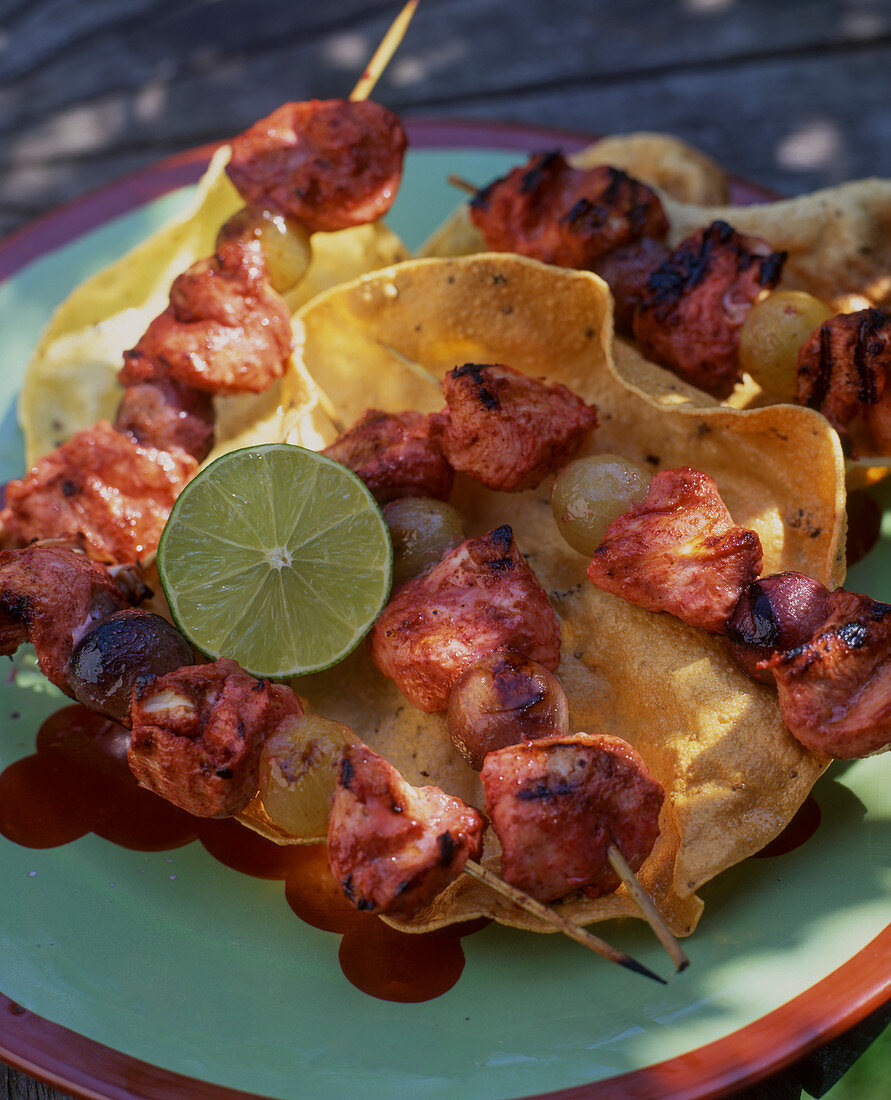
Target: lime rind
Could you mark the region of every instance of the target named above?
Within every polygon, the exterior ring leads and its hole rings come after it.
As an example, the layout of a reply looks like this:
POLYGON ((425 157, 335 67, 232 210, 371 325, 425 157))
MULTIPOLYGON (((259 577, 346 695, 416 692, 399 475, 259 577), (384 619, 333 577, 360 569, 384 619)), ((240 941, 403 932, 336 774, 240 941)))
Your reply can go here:
POLYGON ((195 648, 210 658, 231 657, 254 675, 280 680, 319 671, 344 659, 365 636, 388 598, 392 571, 392 547, 384 518, 366 486, 349 470, 323 455, 287 444, 272 444, 230 452, 213 462, 188 485, 175 503, 159 544, 158 571, 174 622, 195 648))

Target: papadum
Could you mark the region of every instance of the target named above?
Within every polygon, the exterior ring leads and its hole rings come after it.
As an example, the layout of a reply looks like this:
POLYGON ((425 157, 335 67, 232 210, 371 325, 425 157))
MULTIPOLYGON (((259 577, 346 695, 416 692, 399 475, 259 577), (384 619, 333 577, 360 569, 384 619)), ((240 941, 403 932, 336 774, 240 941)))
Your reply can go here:
MULTIPOLYGON (((757 531, 764 546, 764 572, 798 569, 834 588, 843 579, 844 469, 838 439, 821 416, 807 409, 783 405, 745 411, 696 404, 649 376, 646 362, 636 363, 634 385, 623 379, 614 361, 610 294, 599 277, 505 254, 487 254, 459 259, 410 261, 355 280, 314 298, 294 319, 298 362, 331 411, 330 438, 371 407, 391 412, 442 408, 440 381, 447 370, 463 362, 502 363, 568 387, 598 409, 599 425, 590 436, 589 451, 617 451, 658 470, 689 464, 714 476, 735 521, 757 531)), ((829 761, 802 748, 781 725, 775 692, 745 676, 728 657, 721 642, 666 615, 653 615, 594 588, 585 578, 587 559, 564 543, 551 514, 548 483, 533 492, 495 493, 459 475, 451 501, 464 513, 468 537, 508 523, 562 622, 561 662, 557 672, 569 699, 571 729, 618 735, 633 743, 667 791, 659 838, 639 877, 679 936, 691 933, 703 908, 696 892, 703 883, 762 847, 786 826, 829 761)), ((310 710, 344 722, 415 784, 432 783, 476 806, 483 805, 481 781, 450 746, 444 713, 426 715, 410 705, 361 648, 337 668, 293 683, 310 710)), ((417 932, 482 915, 523 928, 548 930, 463 875, 407 927, 417 932)), ((572 920, 587 922, 640 913, 622 890, 598 901, 571 896, 559 904, 572 920)), ((243 819, 279 841, 288 840, 272 828, 255 802, 243 819)), ((497 840, 490 835, 483 861, 498 870, 497 840)))

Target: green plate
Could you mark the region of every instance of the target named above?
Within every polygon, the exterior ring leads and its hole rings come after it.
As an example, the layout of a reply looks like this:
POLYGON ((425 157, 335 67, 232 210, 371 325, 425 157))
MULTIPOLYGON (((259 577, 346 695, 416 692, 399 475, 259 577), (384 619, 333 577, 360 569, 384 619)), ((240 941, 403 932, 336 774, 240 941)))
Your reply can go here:
MULTIPOLYGON (((597 1082, 637 1070, 621 1090, 606 1084, 609 1095, 671 1096, 683 1081, 691 1097, 766 1073, 856 1020, 891 994, 888 924, 891 893, 891 754, 833 767, 814 792, 823 817, 813 838, 784 856, 748 860, 703 889, 706 911, 694 936, 684 943, 692 965, 662 988, 587 954, 572 942, 491 926, 462 940, 467 965, 453 989, 432 1000, 406 1005, 369 997, 347 982, 338 962, 338 937, 300 922, 285 902, 282 883, 239 874, 216 861, 198 842, 157 854, 131 851, 90 835, 61 847, 34 850, 0 839, 0 990, 27 1012, 111 1049, 115 1058, 89 1060, 95 1049, 56 1032, 54 1054, 46 1053, 10 1012, 0 1023, 0 1056, 73 1092, 89 1077, 96 1095, 128 1096, 128 1058, 219 1086, 280 1098, 506 1098, 588 1085, 584 1095, 601 1095, 597 1082), (729 1055, 735 1041, 748 1044, 744 1064, 729 1055)), ((22 472, 22 449, 15 416, 15 394, 30 350, 55 304, 82 278, 143 237, 184 201, 183 189, 144 204, 38 257, 0 284, 0 334, 4 366, 0 379, 0 474, 4 479, 22 472)), ((444 124, 416 128, 403 188, 390 221, 410 246, 416 246, 456 203, 447 172, 482 183, 518 160, 517 150, 555 146, 562 135, 444 124)), ((33 752, 36 729, 63 701, 21 654, 0 687, 0 771, 33 752)), ((655 970, 667 974, 671 965, 642 922, 626 922, 597 929, 655 970)), ((848 587, 891 601, 890 527, 878 549, 849 575, 848 587)), ((71 219, 45 223, 42 236, 67 240, 71 219)), ((96 224, 103 216, 94 199, 87 213, 96 224)))

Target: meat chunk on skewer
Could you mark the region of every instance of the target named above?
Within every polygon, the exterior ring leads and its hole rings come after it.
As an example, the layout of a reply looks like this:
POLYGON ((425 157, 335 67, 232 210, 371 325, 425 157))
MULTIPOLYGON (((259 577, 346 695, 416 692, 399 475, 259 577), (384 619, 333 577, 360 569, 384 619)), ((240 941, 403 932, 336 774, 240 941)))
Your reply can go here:
POLYGON ((227 174, 247 204, 271 208, 302 223, 308 232, 330 232, 376 220, 388 211, 398 191, 407 139, 397 116, 370 100, 333 99, 286 103, 234 139, 227 174))
POLYGON ((301 715, 302 707, 296 694, 289 688, 253 678, 234 661, 222 659, 211 664, 183 667, 135 688, 130 714, 132 733, 128 754, 129 767, 141 785, 199 817, 226 817, 240 812, 255 794, 258 784, 260 752, 265 739, 287 715, 301 715))
POLYGON ((592 584, 653 612, 669 612, 688 624, 713 633, 721 633, 742 592, 761 572, 762 548, 756 532, 735 525, 719 494, 716 483, 708 474, 688 468, 658 472, 653 478, 646 498, 612 523, 588 566, 587 575, 592 584))
POLYGON ((544 590, 516 546, 510 526, 504 525, 478 538, 466 540, 427 573, 401 585, 375 624, 370 635, 370 655, 381 672, 392 679, 410 702, 428 713, 446 708, 453 683, 465 668, 486 654, 505 646, 554 670, 560 659, 560 626, 544 590))
POLYGON ((585 170, 573 168, 559 152, 534 154, 527 163, 479 191, 470 204, 470 216, 491 250, 513 252, 564 267, 587 269, 608 251, 644 237, 663 238, 669 227, 659 199, 649 187, 620 170, 601 165, 585 170))
POLYGON ((142 446, 126 435, 113 429, 107 421, 101 421, 92 427, 81 431, 56 450, 44 456, 24 478, 8 483, 5 509, 0 514, 6 546, 22 546, 35 539, 76 537, 81 533, 98 557, 113 562, 134 562, 155 548, 174 500, 199 469, 197 461, 183 451, 170 452, 142 446))
POLYGON ((261 244, 255 239, 234 239, 221 244, 213 257, 198 261, 172 282, 168 308, 153 320, 134 348, 124 353, 125 364, 119 375, 122 385, 128 386, 169 377, 183 384, 211 393, 231 394, 263 391, 284 373, 293 345, 289 310, 283 299, 269 286, 261 244))
POLYGON ((575 454, 588 432, 597 424, 596 410, 563 386, 530 377, 506 365, 483 365, 467 363, 448 372, 443 385, 447 408, 437 416, 437 432, 450 465, 496 491, 518 491, 535 487, 549 474, 564 466, 575 454))
POLYGON ((718 398, 728 397, 741 375, 738 354, 740 328, 751 306, 778 282, 786 254, 771 252, 770 246, 759 238, 741 235, 725 222, 717 221, 687 238, 649 278, 633 322, 634 334, 646 354, 687 381, 718 398))
POLYGON ((66 694, 73 695, 68 678, 69 662, 76 644, 96 623, 115 612, 140 602, 148 592, 139 575, 127 570, 116 579, 113 572, 74 549, 58 545, 35 545, 23 549, 0 551, 0 655, 11 656, 23 642, 29 641, 33 644, 42 673, 66 694))
POLYGON ((633 335, 633 321, 639 305, 644 298, 649 277, 669 258, 670 250, 663 241, 645 237, 628 245, 614 249, 598 259, 591 269, 608 283, 614 302, 614 320, 617 333, 629 336, 633 335))
POLYGON ((891 388, 887 385, 891 368, 891 313, 882 309, 868 308, 859 311, 832 317, 818 328, 799 349, 797 363, 796 395, 799 402, 820 411, 840 433, 849 437, 856 451, 866 454, 891 454, 891 388))
POLYGON ((842 759, 863 757, 891 748, 891 605, 839 589, 828 595, 830 614, 807 643, 787 651, 780 652, 759 666, 771 670, 775 676, 783 722, 798 741, 813 751, 842 759))
POLYGON ((126 387, 118 407, 114 426, 115 430, 131 437, 137 444, 166 451, 184 451, 200 463, 206 458, 212 448, 214 440, 214 413, 212 395, 179 383, 169 378, 126 387))
POLYGON ((358 909, 409 920, 461 873, 468 859, 478 859, 485 823, 479 812, 434 786, 412 787, 391 764, 364 745, 347 747, 341 759, 338 780, 329 820, 328 857, 333 876, 340 882, 347 897, 358 909))
POLYGON ((615 844, 633 872, 638 870, 652 849, 659 833, 658 816, 664 797, 662 785, 652 778, 638 752, 627 742, 614 736, 579 733, 524 742, 488 753, 481 774, 486 794, 486 810, 502 847, 502 874, 505 880, 542 902, 553 901, 579 888, 593 898, 615 891, 621 881, 608 860, 608 848, 615 844))
POLYGON ((392 415, 372 408, 333 443, 324 449, 323 453, 351 469, 366 485, 381 504, 403 497, 413 496, 447 500, 453 486, 454 472, 445 456, 440 442, 434 435, 431 417, 412 410, 392 415))

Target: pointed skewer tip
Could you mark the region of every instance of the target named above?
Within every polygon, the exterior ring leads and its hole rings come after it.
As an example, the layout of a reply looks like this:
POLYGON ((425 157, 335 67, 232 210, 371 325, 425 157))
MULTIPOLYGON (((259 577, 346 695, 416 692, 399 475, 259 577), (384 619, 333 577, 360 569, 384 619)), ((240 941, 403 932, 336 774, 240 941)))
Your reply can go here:
POLYGON ((667 984, 665 980, 623 951, 619 950, 516 887, 508 883, 493 872, 472 860, 468 860, 465 865, 465 871, 532 915, 548 923, 556 929, 599 955, 624 967, 662 984, 667 984))

